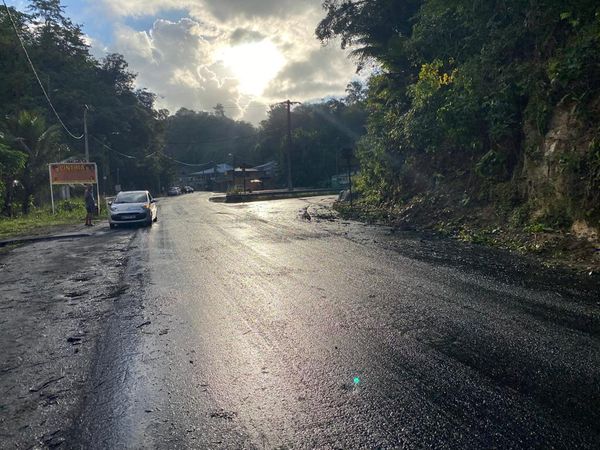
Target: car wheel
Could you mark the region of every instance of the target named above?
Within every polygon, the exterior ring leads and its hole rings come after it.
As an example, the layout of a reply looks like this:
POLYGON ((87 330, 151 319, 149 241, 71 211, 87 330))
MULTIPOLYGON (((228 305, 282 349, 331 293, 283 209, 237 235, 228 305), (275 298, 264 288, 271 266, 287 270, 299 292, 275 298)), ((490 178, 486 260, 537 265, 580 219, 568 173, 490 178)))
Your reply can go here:
POLYGON ((116 228, 116 224, 110 223, 109 226, 111 229, 115 229, 116 228))
POLYGON ((155 215, 154 222, 157 222, 158 220, 158 216, 156 216, 155 215))

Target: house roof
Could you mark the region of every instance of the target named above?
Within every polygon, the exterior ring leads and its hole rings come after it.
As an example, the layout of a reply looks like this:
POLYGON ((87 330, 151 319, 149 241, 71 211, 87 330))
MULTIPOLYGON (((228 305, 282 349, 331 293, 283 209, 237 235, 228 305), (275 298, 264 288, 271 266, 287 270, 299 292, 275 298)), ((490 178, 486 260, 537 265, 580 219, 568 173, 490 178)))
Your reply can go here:
MULTIPOLYGON (((221 163, 214 165, 216 166, 205 170, 191 173, 188 175, 194 176, 211 175, 215 174, 215 169, 217 174, 224 174, 231 171, 233 168, 232 166, 226 163, 221 163)), ((266 171, 271 170, 277 167, 278 163, 275 161, 269 161, 269 162, 250 168, 248 167, 244 170, 247 172, 251 172, 266 171)), ((242 167, 236 167, 234 172, 242 172, 242 167)))
POLYGON ((261 170, 267 170, 272 169, 277 167, 278 165, 277 161, 270 161, 261 165, 255 166, 254 169, 261 170))
POLYGON ((226 163, 219 163, 221 164, 216 164, 215 167, 201 171, 197 172, 190 173, 189 175, 193 175, 191 176, 198 175, 208 175, 215 174, 215 170, 217 174, 223 174, 227 172, 232 170, 232 166, 226 163))

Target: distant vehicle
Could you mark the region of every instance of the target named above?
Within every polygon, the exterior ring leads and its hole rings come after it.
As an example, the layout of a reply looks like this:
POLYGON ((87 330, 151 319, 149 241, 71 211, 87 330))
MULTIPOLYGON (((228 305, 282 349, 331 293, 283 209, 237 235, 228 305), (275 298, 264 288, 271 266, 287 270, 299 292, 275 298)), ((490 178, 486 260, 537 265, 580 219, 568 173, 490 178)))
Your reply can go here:
POLYGON ((177 186, 173 186, 168 189, 167 194, 169 196, 176 196, 182 194, 181 188, 177 186))
POLYGON ((183 188, 183 192, 186 193, 192 193, 194 192, 194 188, 190 186, 184 186, 183 188))
POLYGON ((127 224, 143 224, 150 227, 158 219, 156 201, 148 191, 120 191, 117 195, 109 204, 109 222, 110 228, 114 228, 118 225, 127 224))

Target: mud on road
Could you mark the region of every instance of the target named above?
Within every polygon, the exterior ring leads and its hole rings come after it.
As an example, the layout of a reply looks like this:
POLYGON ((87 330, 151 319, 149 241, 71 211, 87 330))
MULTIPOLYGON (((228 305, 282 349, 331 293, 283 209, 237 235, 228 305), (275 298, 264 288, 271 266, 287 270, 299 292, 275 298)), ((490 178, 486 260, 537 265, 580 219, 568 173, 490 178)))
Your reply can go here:
POLYGON ((105 328, 103 324, 115 312, 115 303, 123 289, 122 280, 132 239, 137 231, 132 229, 111 233, 101 230, 91 237, 56 241, 40 242, 16 248, 0 256, 0 440, 2 448, 55 448, 67 442, 71 427, 81 405, 83 391, 87 388, 97 344, 105 328))
POLYGON ((42 242, 15 249, 0 259, 0 448, 361 448, 599 448, 600 362, 598 283, 594 280, 542 269, 536 261, 472 245, 341 220, 328 209, 331 199, 300 199, 230 206, 209 202, 206 193, 161 200, 161 221, 150 229, 101 230, 96 236, 65 241, 42 242))

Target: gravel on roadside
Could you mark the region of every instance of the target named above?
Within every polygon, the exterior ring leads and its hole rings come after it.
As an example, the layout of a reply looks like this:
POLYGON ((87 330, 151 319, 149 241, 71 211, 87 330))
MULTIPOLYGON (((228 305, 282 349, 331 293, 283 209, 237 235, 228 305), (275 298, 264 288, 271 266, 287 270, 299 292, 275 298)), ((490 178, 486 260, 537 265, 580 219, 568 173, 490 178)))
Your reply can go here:
POLYGON ((114 303, 122 289, 123 274, 127 263, 127 252, 135 232, 130 229, 115 233, 98 233, 88 237, 53 241, 43 241, 16 247, 0 254, 0 439, 3 448, 53 448, 64 444, 70 428, 77 415, 83 390, 88 382, 98 340, 102 336, 104 323, 114 312, 114 303))

